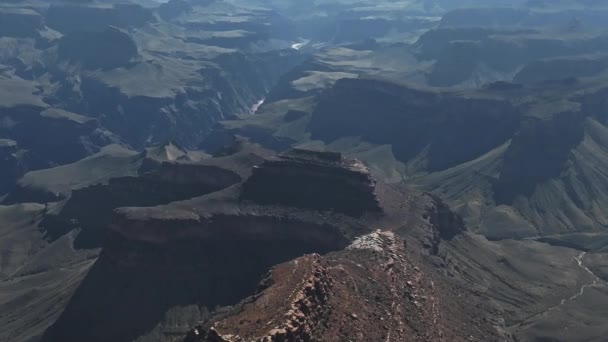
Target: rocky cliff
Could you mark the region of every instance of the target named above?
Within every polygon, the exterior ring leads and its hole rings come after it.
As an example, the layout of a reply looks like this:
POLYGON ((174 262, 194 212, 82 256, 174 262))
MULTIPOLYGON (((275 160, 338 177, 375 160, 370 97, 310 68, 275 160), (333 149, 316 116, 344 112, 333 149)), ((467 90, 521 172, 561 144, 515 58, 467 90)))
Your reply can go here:
MULTIPOLYGON (((16 181, 28 171, 41 169, 74 162, 89 155, 98 152, 103 146, 120 141, 117 137, 103 128, 96 120, 77 114, 61 110, 29 105, 21 105, 13 107, 0 109, 0 136, 14 142, 3 148, 6 153, 12 150, 10 154, 6 154, 6 162, 12 162, 13 167, 7 166, 7 172, 11 169, 15 172, 11 182, 6 185, 5 191, 12 190, 16 181)), ((14 203, 13 199, 8 201, 14 203)))
POLYGON ((0 170, 1 168, 0 176, 2 180, 0 182, 0 194, 4 194, 11 189, 18 178, 24 173, 25 166, 22 159, 23 151, 20 151, 16 142, 8 139, 0 139, 0 170))
MULTIPOLYGON (((189 341, 235 341, 261 339, 288 340, 382 339, 388 336, 401 340, 416 338, 432 341, 465 340, 470 336, 495 336, 490 326, 477 320, 471 324, 454 317, 475 317, 473 311, 452 317, 442 313, 460 309, 446 297, 437 290, 430 275, 426 275, 418 256, 437 253, 441 242, 462 233, 462 226, 447 208, 428 197, 375 183, 360 164, 337 153, 295 150, 277 157, 262 159, 248 166, 280 168, 293 185, 285 191, 297 191, 306 187, 315 189, 317 199, 326 198, 320 206, 312 205, 312 193, 301 202, 285 202, 285 197, 271 197, 247 196, 247 201, 242 200, 249 183, 259 177, 257 171, 249 172, 243 183, 204 196, 154 207, 130 207, 115 210, 110 234, 103 246, 103 253, 57 322, 46 333, 42 341, 73 339, 96 341, 132 341, 137 337, 147 340, 171 341, 183 335, 189 341), (348 176, 341 185, 352 190, 350 200, 354 206, 373 215, 357 213, 345 215, 335 203, 335 182, 324 182, 337 174, 348 176), (400 235, 411 234, 410 256, 400 235), (194 322, 202 322, 193 330, 194 322)), ((208 164, 236 165, 245 151, 213 158, 208 164)), ((179 184, 182 179, 167 171, 162 178, 179 184)))
POLYGON ((567 79, 532 85, 495 83, 476 91, 427 89, 370 79, 341 79, 335 86, 320 95, 309 120, 302 120, 308 125, 305 131, 311 134, 296 143, 331 146, 349 153, 364 155, 370 168, 382 175, 389 164, 410 184, 431 191, 445 200, 462 215, 473 230, 478 229, 492 238, 511 236, 531 236, 581 231, 602 231, 606 221, 599 208, 604 196, 597 185, 604 183, 604 178, 595 167, 605 153, 605 87, 602 80, 567 79))
POLYGON ((357 161, 346 158, 339 153, 325 152, 315 152, 295 149, 274 159, 268 160, 255 169, 252 176, 244 185, 244 189, 241 199, 253 201, 262 204, 273 204, 320 210, 336 211, 360 216, 366 212, 381 212, 375 193, 375 182, 364 165, 357 161))
MULTIPOLYGON (((476 316, 473 310, 463 310, 457 303, 465 298, 448 294, 456 290, 437 278, 436 273, 417 257, 418 249, 414 237, 406 242, 396 233, 389 231, 377 231, 358 237, 346 249, 321 256, 317 254, 307 255, 273 267, 259 285, 256 293, 234 306, 217 312, 195 327, 182 339, 176 340, 185 342, 208 341, 334 341, 339 340, 372 341, 389 339, 399 341, 417 340, 431 341, 508 340, 508 336, 500 336, 492 325, 493 318, 476 316)), ((476 306, 478 310, 484 310, 477 300, 469 297, 469 304, 476 306)))
POLYGON ((607 220, 601 209, 606 203, 603 188, 606 178, 600 170, 606 151, 606 94, 605 79, 601 77, 594 79, 571 78, 526 85, 504 82, 492 83, 478 90, 446 89, 430 89, 380 80, 375 78, 341 79, 312 100, 288 99, 266 103, 268 111, 261 111, 256 119, 237 124, 227 124, 233 134, 241 133, 267 143, 267 137, 293 136, 296 141, 285 140, 284 144, 336 149, 362 158, 377 177, 399 182, 404 180, 412 186, 431 191, 463 216, 470 229, 493 239, 531 237, 579 232, 603 234, 607 220), (294 104, 304 114, 291 123, 288 104, 294 104), (256 131, 265 132, 263 136, 249 134, 256 131))
POLYGON ((486 151, 490 150, 504 143, 518 129, 521 112, 504 99, 489 97, 474 97, 459 96, 455 93, 433 91, 398 85, 371 79, 342 79, 331 89, 322 95, 308 127, 313 139, 320 139, 328 143, 342 137, 359 137, 376 145, 391 144, 395 157, 404 161, 419 158, 419 166, 430 171, 452 167, 486 151))
POLYGON ((393 339, 398 341, 411 340, 440 341, 463 341, 467 339, 451 333, 452 327, 446 326, 442 299, 427 275, 416 266, 404 248, 404 242, 393 233, 379 231, 358 238, 346 250, 322 256, 316 254, 308 255, 274 267, 260 284, 257 293, 231 309, 217 314, 190 332, 183 342, 208 341, 332 341, 343 340, 374 341, 393 339))
POLYGON ((100 125, 98 121, 81 115, 62 110, 29 106, 19 106, 0 110, 0 118, 5 124, 0 127, 0 133, 4 137, 17 141, 21 148, 28 150, 38 162, 38 166, 33 164, 32 169, 73 162, 97 151, 102 147, 118 140, 118 139, 100 125))
POLYGON ((183 163, 165 163, 160 164, 157 170, 150 171, 140 176, 132 176, 112 178, 105 184, 96 184, 73 191, 70 196, 57 214, 48 216, 42 224, 48 232, 50 238, 54 239, 77 227, 84 229, 79 240, 87 247, 99 245, 107 233, 107 228, 111 222, 113 209, 125 206, 153 206, 196 197, 226 188, 241 181, 240 177, 235 173, 218 167, 183 163))

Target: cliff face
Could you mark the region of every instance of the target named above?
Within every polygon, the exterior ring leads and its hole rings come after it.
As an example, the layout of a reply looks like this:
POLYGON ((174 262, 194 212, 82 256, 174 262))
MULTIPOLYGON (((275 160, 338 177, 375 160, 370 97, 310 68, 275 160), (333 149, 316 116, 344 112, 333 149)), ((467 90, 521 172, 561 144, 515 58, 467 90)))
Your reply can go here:
POLYGON ((307 128, 312 140, 322 140, 325 146, 337 146, 346 152, 359 153, 360 146, 352 147, 348 143, 386 147, 392 154, 366 156, 370 168, 384 170, 390 162, 408 183, 432 192, 443 199, 465 219, 471 230, 481 232, 491 238, 522 237, 580 232, 602 232, 608 221, 600 208, 605 205, 603 186, 606 177, 599 172, 598 165, 603 164, 606 146, 606 89, 601 80, 570 79, 531 85, 496 83, 475 91, 421 89, 372 79, 344 79, 320 96, 307 128))
POLYGON ((214 166, 202 165, 174 162, 165 162, 160 165, 158 170, 148 174, 144 174, 142 179, 150 181, 155 181, 161 183, 166 183, 175 186, 186 186, 202 188, 209 188, 208 192, 216 191, 237 183, 242 180, 236 173, 214 166))
MULTIPOLYGON (((6 183, 1 192, 13 190, 16 181, 28 171, 37 170, 74 162, 89 155, 96 153, 104 146, 118 141, 118 139, 100 125, 98 121, 77 114, 55 109, 47 109, 36 106, 29 106, 22 105, 8 108, 0 108, 0 135, 6 141, 13 141, 9 146, 0 146, 5 159, 6 167, 3 171, 10 173, 2 180, 6 183)), ((9 199, 5 202, 10 203, 18 202, 18 198, 9 199)))
POLYGON ((113 225, 114 232, 104 243, 103 253, 56 324, 46 332, 43 341, 62 341, 68 339, 96 341, 131 341, 139 337, 148 340, 170 341, 177 335, 183 335, 197 322, 203 320, 218 307, 233 305, 254 292, 259 281, 271 266, 308 253, 325 253, 345 247, 349 243, 338 228, 327 224, 309 222, 272 215, 217 215, 196 218, 190 213, 177 213, 169 208, 158 210, 150 207, 147 211, 162 214, 163 218, 133 218, 129 209, 121 209, 116 215, 113 225))
POLYGON ((584 116, 580 113, 564 112, 550 119, 540 120, 533 119, 524 123, 522 128, 514 137, 504 156, 504 165, 500 177, 495 184, 494 189, 496 202, 500 204, 512 204, 516 196, 531 196, 537 185, 560 176, 571 153, 584 139, 584 116))
POLYGON ((375 144, 391 144, 394 155, 398 160, 407 161, 417 158, 421 159, 421 167, 429 171, 446 169, 467 161, 504 143, 518 129, 521 112, 505 100, 490 98, 471 98, 456 96, 452 94, 414 89, 375 80, 359 79, 343 79, 322 95, 308 128, 312 134, 312 138, 330 142, 343 137, 358 137, 375 144))
MULTIPOLYGON (((61 72, 64 82, 63 92, 56 94, 55 101, 96 118, 108 129, 121 137, 132 146, 143 147, 171 140, 194 150, 207 137, 215 123, 223 119, 232 118, 237 114, 249 113, 251 106, 260 100, 284 72, 301 59, 295 52, 272 52, 250 55, 235 50, 203 61, 201 56, 190 51, 176 51, 175 55, 156 61, 137 61, 138 48, 132 44, 132 37, 116 29, 110 29, 120 33, 117 40, 110 44, 128 44, 130 52, 122 48, 120 55, 100 58, 100 54, 106 56, 99 49, 111 51, 116 50, 98 45, 84 52, 75 52, 75 56, 69 55, 76 50, 66 51, 66 58, 96 68, 120 68, 112 70, 88 72, 75 79, 61 72), (180 64, 188 60, 198 60, 190 64, 180 64)), ((83 33, 75 36, 103 35, 105 33, 83 33)))
POLYGON ((4 124, 0 125, 0 135, 17 142, 21 149, 27 149, 37 163, 31 169, 45 168, 53 165, 70 163, 96 152, 103 146, 117 141, 116 137, 102 127, 96 120, 77 114, 61 110, 44 108, 33 106, 18 106, 9 108, 0 108, 0 119, 4 124))
POLYGON ((361 215, 367 212, 377 212, 381 211, 374 192, 375 182, 364 165, 359 162, 345 158, 338 153, 320 152, 313 152, 298 150, 294 150, 289 153, 282 155, 277 158, 268 160, 254 170, 252 177, 244 185, 244 189, 241 199, 253 201, 262 204, 275 204, 320 210, 330 210, 355 215, 361 215))
POLYGON ((0 139, 0 194, 3 194, 9 191, 13 186, 15 182, 24 172, 25 167, 22 162, 21 155, 23 152, 19 153, 19 149, 17 144, 15 141, 7 139, 0 139))
MULTIPOLYGON (((158 241, 151 243, 134 240, 134 235, 126 239, 117 234, 111 236, 104 245, 104 252, 80 287, 63 314, 54 326, 46 332, 43 341, 83 340, 95 341, 132 341, 137 339, 169 341, 177 335, 184 334, 197 322, 206 318, 209 313, 219 306, 235 305, 240 300, 254 292, 259 280, 270 267, 300 255, 317 251, 323 253, 339 248, 344 244, 333 246, 329 249, 318 244, 322 240, 329 247, 330 240, 317 239, 306 241, 298 238, 299 234, 281 234, 281 228, 290 227, 303 233, 312 227, 299 225, 286 221, 275 224, 277 234, 258 238, 268 224, 255 220, 233 218, 231 225, 216 223, 217 230, 213 237, 185 236, 177 239, 158 241), (223 231, 239 227, 238 231, 223 231)), ((178 230, 182 228, 179 223, 166 221, 162 223, 165 229, 178 230)), ((159 229, 151 222, 146 228, 152 230, 159 229)))
MULTIPOLYGON (((277 241, 300 243, 307 248, 323 250, 331 250, 344 246, 347 239, 339 226, 321 222, 304 220, 294 217, 259 213, 255 214, 255 209, 251 212, 245 212, 234 214, 209 214, 205 216, 199 216, 191 212, 177 211, 161 217, 140 217, 146 214, 145 210, 139 210, 136 217, 132 216, 128 208, 116 210, 113 220, 112 230, 129 239, 156 244, 162 244, 187 239, 195 239, 225 241, 232 241, 237 244, 255 244, 262 241, 268 242, 277 241)), ((282 254, 278 251, 284 249, 277 246, 276 254, 282 254)), ((150 215, 154 215, 152 207, 150 215)))
POLYGON ((173 163, 166 162, 161 164, 157 170, 151 171, 139 177, 122 177, 110 179, 108 183, 89 186, 72 192, 71 196, 56 215, 49 215, 42 224, 52 239, 56 239, 72 229, 79 227, 84 229, 78 240, 85 247, 98 246, 102 243, 112 219, 112 211, 116 208, 126 206, 153 206, 203 195, 226 188, 241 181, 240 176, 233 172, 218 167, 202 165, 173 163))

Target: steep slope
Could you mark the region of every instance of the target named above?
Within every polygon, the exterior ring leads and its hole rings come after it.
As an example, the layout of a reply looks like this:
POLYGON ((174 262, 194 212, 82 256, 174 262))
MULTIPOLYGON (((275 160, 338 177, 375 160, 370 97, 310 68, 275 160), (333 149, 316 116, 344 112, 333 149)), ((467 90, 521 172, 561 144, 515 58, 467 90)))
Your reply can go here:
POLYGON ((3 224, 0 230, 0 247, 2 251, 0 258, 0 339, 7 341, 28 341, 38 339, 47 328, 56 320, 74 292, 87 273, 97 255, 97 251, 75 251, 72 246, 76 234, 69 234, 54 242, 47 241, 43 233, 37 226, 46 212, 45 206, 37 204, 20 204, 11 206, 0 206, 0 220, 3 224))

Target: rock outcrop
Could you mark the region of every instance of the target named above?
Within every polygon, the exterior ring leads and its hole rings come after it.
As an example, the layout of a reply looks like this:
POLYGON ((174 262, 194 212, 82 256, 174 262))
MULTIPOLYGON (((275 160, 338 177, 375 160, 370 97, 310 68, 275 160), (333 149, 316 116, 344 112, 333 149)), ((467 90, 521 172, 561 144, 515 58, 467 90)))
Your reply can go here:
POLYGON ((585 121, 583 113, 571 112, 565 112, 546 119, 531 119, 523 123, 520 131, 514 136, 510 145, 505 154, 503 168, 499 178, 494 184, 494 194, 496 202, 500 204, 512 204, 517 196, 531 196, 538 185, 560 176, 572 152, 585 138, 585 121))
POLYGON ((117 141, 118 139, 102 127, 97 120, 77 114, 58 109, 27 106, 18 106, 6 109, 0 109, 0 120, 11 124, 0 126, 0 135, 16 141, 22 149, 28 150, 37 161, 37 165, 32 165, 31 170, 74 162, 98 151, 102 147, 117 141))
POLYGON ((505 99, 486 97, 470 97, 460 96, 454 93, 420 89, 373 79, 342 79, 331 89, 324 93, 314 111, 308 128, 312 135, 312 139, 319 139, 328 143, 344 137, 359 137, 371 143, 380 145, 391 144, 393 153, 398 160, 406 161, 418 158, 420 167, 427 171, 435 171, 449 168, 470 160, 504 143, 518 129, 521 112, 505 99))
POLYGON ((239 315, 225 317, 207 329, 200 327, 195 328, 184 341, 192 342, 197 341, 240 341, 252 340, 269 341, 310 340, 316 328, 329 308, 327 306, 333 281, 329 273, 329 265, 319 254, 312 254, 297 259, 291 262, 274 267, 272 272, 265 278, 259 286, 262 290, 255 297, 254 302, 243 305, 239 315), (261 310, 263 306, 274 310, 261 310))
POLYGON ((367 212, 381 212, 375 193, 375 181, 367 169, 361 162, 343 157, 340 153, 328 152, 319 152, 295 149, 287 153, 268 160, 254 169, 253 175, 244 185, 244 189, 241 199, 248 200, 261 204, 273 204, 297 207, 340 212, 355 215, 361 215, 367 212))
POLYGON ((166 162, 161 164, 157 170, 150 171, 140 176, 132 176, 113 178, 106 184, 97 184, 75 190, 57 215, 49 215, 42 224, 52 239, 58 238, 70 230, 80 226, 83 230, 79 240, 86 246, 98 246, 106 235, 113 216, 112 211, 117 208, 128 206, 140 206, 145 207, 159 205, 200 196, 226 188, 241 181, 241 177, 234 172, 217 167, 184 163, 170 163, 166 162))
MULTIPOLYGON (((187 342, 292 341, 379 341, 385 340, 406 341, 466 341, 472 337, 459 335, 454 326, 446 325, 445 308, 449 300, 444 301, 430 277, 417 267, 405 248, 405 243, 393 233, 379 231, 357 238, 346 250, 322 256, 315 254, 307 255, 275 267, 260 284, 258 292, 227 311, 218 313, 192 330, 182 341, 187 342)), ((483 339, 480 332, 476 332, 476 338, 483 339)))

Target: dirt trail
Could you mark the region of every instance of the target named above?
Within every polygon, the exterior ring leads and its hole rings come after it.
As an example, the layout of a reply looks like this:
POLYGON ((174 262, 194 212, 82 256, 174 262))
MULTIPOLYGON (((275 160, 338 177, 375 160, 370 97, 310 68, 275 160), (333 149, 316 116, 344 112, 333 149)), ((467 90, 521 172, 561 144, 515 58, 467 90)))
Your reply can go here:
POLYGON ((560 304, 550 307, 543 311, 529 317, 521 322, 514 325, 508 328, 514 328, 522 325, 534 319, 544 315, 554 310, 558 309, 565 304, 570 301, 575 300, 583 295, 586 289, 598 285, 602 280, 596 275, 584 264, 583 260, 587 252, 581 252, 580 254, 574 257, 574 259, 577 263, 579 267, 592 276, 594 279, 591 283, 585 284, 580 287, 579 291, 570 297, 564 298, 560 301, 560 304))
POLYGON ((580 289, 578 293, 567 299, 562 299, 560 305, 564 304, 568 301, 574 300, 584 294, 585 289, 597 285, 601 280, 598 276, 593 273, 584 263, 583 260, 587 252, 582 252, 582 253, 578 255, 575 259, 577 262, 579 267, 591 275, 594 279, 592 283, 583 285, 580 289))

